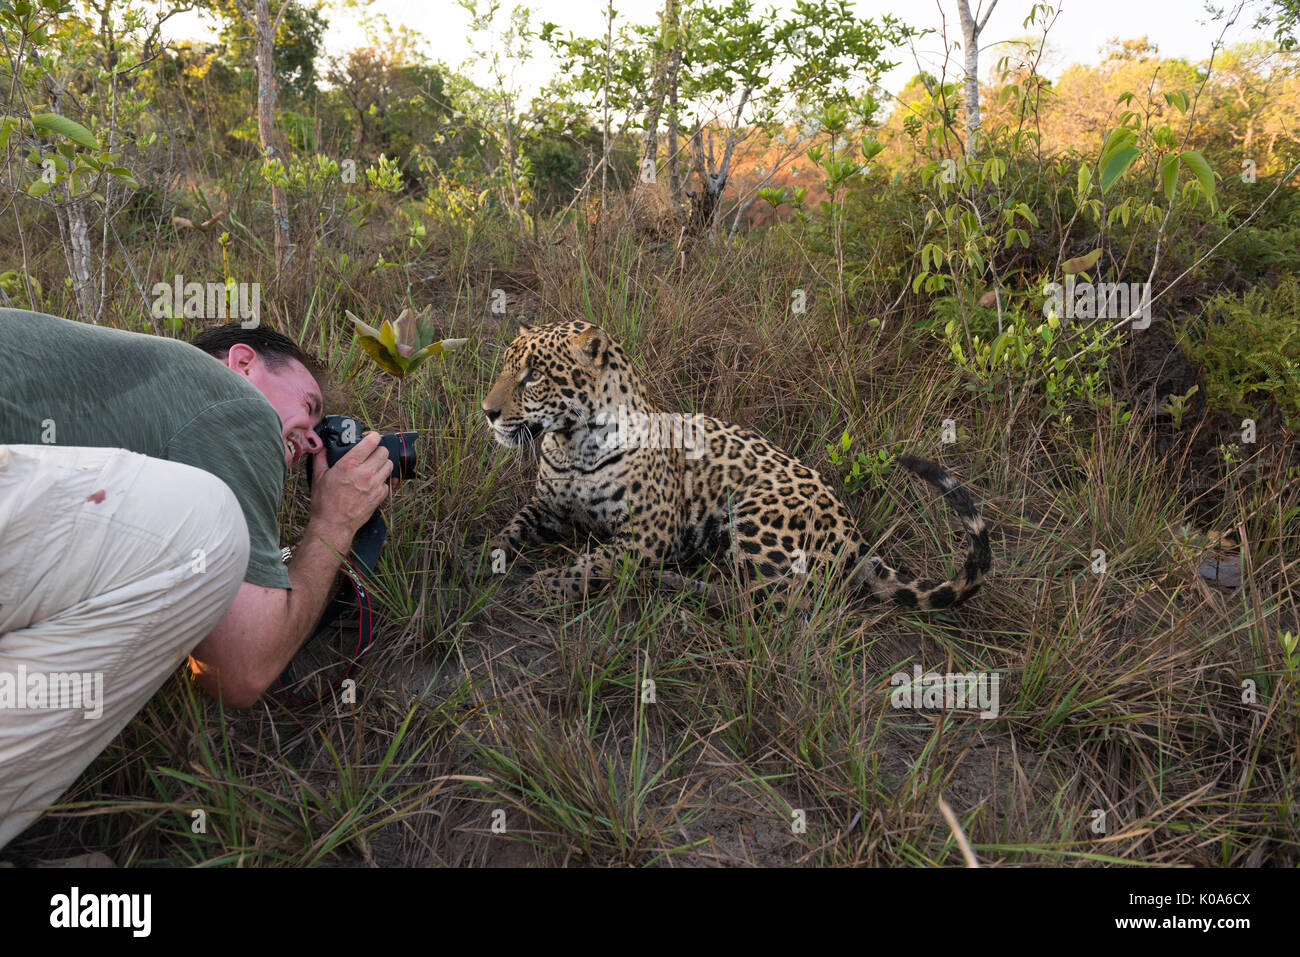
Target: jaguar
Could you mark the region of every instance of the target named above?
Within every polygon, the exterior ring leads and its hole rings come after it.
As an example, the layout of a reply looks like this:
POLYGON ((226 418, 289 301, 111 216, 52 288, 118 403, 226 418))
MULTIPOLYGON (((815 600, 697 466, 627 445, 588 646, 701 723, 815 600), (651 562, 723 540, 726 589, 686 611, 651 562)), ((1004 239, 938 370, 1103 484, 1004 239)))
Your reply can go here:
POLYGON ((754 430, 700 414, 684 415, 657 410, 623 347, 605 329, 576 319, 521 329, 505 350, 501 373, 481 403, 491 435, 504 447, 534 449, 540 462, 532 496, 489 543, 511 557, 524 547, 558 541, 576 529, 604 543, 584 550, 566 567, 536 571, 521 589, 526 598, 546 602, 572 601, 609 582, 624 559, 637 558, 666 584, 705 591, 712 600, 719 600, 715 586, 691 580, 665 567, 721 555, 755 585, 782 594, 801 576, 820 566, 835 576, 847 576, 857 593, 923 610, 951 607, 975 595, 992 565, 988 531, 968 493, 945 468, 917 457, 900 455, 895 461, 942 492, 969 537, 970 547, 959 574, 945 581, 919 580, 888 565, 873 551, 840 498, 823 476, 754 430))

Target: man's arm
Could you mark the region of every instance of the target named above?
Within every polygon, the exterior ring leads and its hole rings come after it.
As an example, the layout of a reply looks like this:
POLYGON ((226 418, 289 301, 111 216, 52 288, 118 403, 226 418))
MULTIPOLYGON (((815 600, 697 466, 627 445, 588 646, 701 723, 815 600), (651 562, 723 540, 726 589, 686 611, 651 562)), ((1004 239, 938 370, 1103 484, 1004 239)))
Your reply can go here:
POLYGON ((250 707, 280 675, 322 614, 342 557, 347 555, 356 532, 385 498, 393 465, 379 444, 380 434, 371 432, 331 468, 325 468, 323 452, 315 456, 311 514, 304 537, 288 566, 291 590, 263 587, 244 581, 231 607, 216 627, 191 653, 190 663, 197 682, 207 692, 232 707, 250 707))

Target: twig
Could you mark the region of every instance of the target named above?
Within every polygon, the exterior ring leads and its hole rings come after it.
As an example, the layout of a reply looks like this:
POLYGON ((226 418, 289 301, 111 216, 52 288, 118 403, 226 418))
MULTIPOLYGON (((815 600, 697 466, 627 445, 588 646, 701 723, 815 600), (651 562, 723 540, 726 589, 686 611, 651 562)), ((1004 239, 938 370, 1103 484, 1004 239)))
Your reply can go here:
POLYGON ((979 869, 980 865, 958 821, 951 808, 941 796, 938 800, 938 808, 949 826, 966 862, 966 867, 979 869))

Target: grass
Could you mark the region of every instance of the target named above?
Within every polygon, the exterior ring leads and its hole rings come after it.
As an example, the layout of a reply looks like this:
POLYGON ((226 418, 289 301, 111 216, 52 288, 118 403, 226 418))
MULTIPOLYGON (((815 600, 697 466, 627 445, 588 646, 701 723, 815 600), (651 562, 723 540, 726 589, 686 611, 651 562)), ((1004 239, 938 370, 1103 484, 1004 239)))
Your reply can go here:
MULTIPOLYGON (((346 409, 387 430, 417 429, 422 470, 391 503, 377 596, 383 611, 376 644, 356 672, 357 701, 297 706, 273 693, 249 711, 225 714, 180 676, 167 684, 40 823, 6 849, 6 856, 51 857, 99 848, 122 864, 309 866, 519 864, 960 866, 963 854, 937 803, 946 800, 982 864, 1298 864, 1300 829, 1292 803, 1300 760, 1300 684, 1284 664, 1278 635, 1296 629, 1296 524, 1300 509, 1293 450, 1268 444, 1192 485, 1183 479, 1207 418, 1174 434, 1141 405, 1123 426, 1106 409, 1075 408, 1069 427, 1041 429, 1042 409, 1013 420, 1007 398, 967 392, 932 336, 916 328, 925 304, 881 334, 861 323, 839 339, 826 294, 799 251, 764 233, 686 255, 639 241, 633 228, 562 233, 556 245, 515 239, 497 224, 438 228, 400 267, 373 269, 374 253, 328 246, 263 292, 275 322, 326 359, 348 393, 346 409), (983 592, 962 609, 931 615, 861 603, 813 581, 811 615, 785 619, 740 595, 721 617, 627 575, 589 603, 543 610, 515 606, 492 575, 474 578, 488 538, 527 497, 535 466, 490 442, 477 407, 517 323, 578 317, 603 325, 627 344, 663 408, 706 412, 759 429, 830 477, 828 446, 848 430, 858 449, 916 452, 958 471, 993 529, 994 570, 983 592), (397 385, 351 343, 343 308, 371 321, 431 303, 444 334, 470 338, 465 350, 397 385), (892 709, 890 677, 919 663, 924 671, 998 673, 1002 691, 1000 714, 892 709), (1196 574, 1202 553, 1178 534, 1205 514, 1244 531, 1242 589, 1216 589, 1196 574), (808 289, 808 314, 789 313, 793 287, 808 289), (942 420, 957 422, 959 443, 942 444, 942 420), (495 288, 507 289, 506 315, 489 310, 495 288)), ((955 568, 967 547, 949 513, 925 486, 893 471, 844 497, 883 554, 915 572, 955 568)), ((153 240, 163 274, 220 275, 220 249, 212 239, 187 235, 153 240)), ((28 227, 49 312, 71 314, 60 293, 57 235, 28 227)), ((305 523, 305 486, 297 476, 284 501, 286 541, 305 523)), ((855 304, 865 316, 886 309, 894 290, 877 289, 855 304)), ((124 295, 108 323, 148 329, 124 295)), ((529 556, 536 565, 563 560, 555 548, 529 556)), ((264 270, 248 250, 241 277, 264 270)))

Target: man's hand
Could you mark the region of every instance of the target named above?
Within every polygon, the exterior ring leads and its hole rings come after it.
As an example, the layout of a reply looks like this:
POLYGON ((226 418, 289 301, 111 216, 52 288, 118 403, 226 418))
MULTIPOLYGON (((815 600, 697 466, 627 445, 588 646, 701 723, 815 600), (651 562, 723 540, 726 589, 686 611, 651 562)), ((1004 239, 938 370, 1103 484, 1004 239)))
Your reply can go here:
POLYGON ((373 431, 368 433, 331 468, 326 466, 325 452, 316 453, 313 462, 312 496, 308 532, 317 536, 342 554, 346 553, 356 532, 395 487, 396 480, 389 480, 394 466, 386 450, 379 446, 381 434, 373 431))
POLYGON ((201 688, 233 707, 250 707, 274 681, 295 654, 322 613, 342 557, 347 555, 356 532, 389 494, 393 464, 379 444, 381 434, 370 431, 332 467, 327 467, 324 452, 314 455, 311 511, 305 535, 288 566, 291 589, 266 588, 243 582, 227 614, 191 654, 191 667, 201 688))

